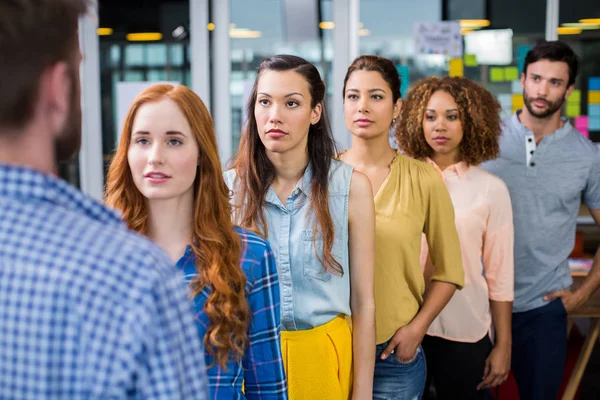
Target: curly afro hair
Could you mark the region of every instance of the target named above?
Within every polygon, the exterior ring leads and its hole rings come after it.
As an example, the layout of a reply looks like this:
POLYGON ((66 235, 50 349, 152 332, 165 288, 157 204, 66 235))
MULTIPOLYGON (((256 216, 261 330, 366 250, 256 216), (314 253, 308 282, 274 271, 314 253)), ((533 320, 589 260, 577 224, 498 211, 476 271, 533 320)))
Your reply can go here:
POLYGON ((458 105, 459 114, 463 130, 463 136, 460 147, 461 160, 470 165, 476 165, 499 156, 499 138, 501 131, 500 105, 496 98, 482 86, 467 78, 459 77, 429 77, 419 81, 410 89, 402 106, 399 122, 396 126, 395 137, 399 147, 409 156, 419 159, 433 156, 433 151, 425 139, 423 129, 423 119, 427 105, 433 93, 442 90, 450 94, 458 105))

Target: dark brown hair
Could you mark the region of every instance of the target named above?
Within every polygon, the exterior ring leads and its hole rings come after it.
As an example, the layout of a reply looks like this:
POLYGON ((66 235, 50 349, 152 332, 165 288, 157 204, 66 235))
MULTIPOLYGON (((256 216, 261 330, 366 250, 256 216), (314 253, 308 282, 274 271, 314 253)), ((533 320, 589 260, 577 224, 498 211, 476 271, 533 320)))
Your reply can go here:
POLYGON ((1 0, 0 5, 0 78, 0 94, 0 125, 16 128, 21 128, 32 116, 38 93, 40 77, 46 68, 61 61, 73 64, 78 47, 78 19, 87 12, 90 0, 1 0))
POLYGON ((229 191, 222 177, 222 171, 212 119, 202 100, 192 91, 184 86, 173 86, 166 84, 156 84, 139 94, 128 111, 118 147, 109 167, 105 195, 107 205, 122 211, 124 220, 129 228, 143 234, 147 234, 148 209, 145 198, 135 185, 129 166, 127 154, 130 146, 133 124, 139 108, 145 104, 167 98, 175 102, 184 114, 190 125, 199 150, 199 164, 194 184, 194 202, 190 243, 196 260, 197 277, 191 282, 192 296, 196 296, 207 286, 211 290, 203 308, 210 321, 204 340, 205 348, 223 368, 230 360, 238 360, 242 357, 248 341, 247 332, 250 321, 250 310, 245 293, 246 277, 240 266, 242 243, 231 221, 231 206, 229 202, 229 191))
POLYGON ((323 108, 320 120, 309 128, 307 148, 310 163, 312 167, 311 190, 310 200, 318 220, 313 233, 313 242, 316 250, 316 239, 319 228, 323 236, 323 259, 321 260, 317 251, 317 256, 326 270, 342 275, 343 270, 339 262, 335 260, 331 253, 335 234, 334 227, 329 208, 329 196, 328 187, 330 163, 336 152, 335 142, 332 135, 324 103, 325 86, 315 66, 302 58, 290 55, 277 55, 266 59, 261 63, 252 91, 247 103, 247 120, 242 134, 238 152, 231 167, 236 171, 239 181, 239 192, 236 197, 237 219, 242 226, 259 233, 264 236, 268 236, 268 230, 263 207, 266 194, 275 176, 275 168, 267 156, 265 148, 260 139, 255 116, 255 108, 257 97, 257 85, 264 71, 293 71, 303 76, 309 85, 311 98, 311 109, 321 104, 323 108))
POLYGON ((499 145, 498 141, 501 134, 500 104, 494 96, 482 86, 467 78, 459 77, 430 77, 417 82, 408 92, 401 111, 395 134, 398 145, 407 154, 419 160, 433 155, 433 150, 425 140, 423 129, 423 120, 426 107, 433 93, 440 90, 447 92, 452 96, 457 104, 463 131, 463 137, 459 147, 461 159, 470 165, 476 165, 499 156, 499 145))
POLYGON ((342 95, 345 100, 346 83, 353 72, 359 70, 379 72, 384 80, 387 82, 391 90, 394 105, 401 95, 401 80, 398 72, 391 60, 379 56, 369 55, 363 55, 354 60, 348 69, 344 80, 343 91, 342 95))
POLYGON ((567 64, 569 69, 569 80, 567 86, 570 86, 574 84, 579 70, 579 59, 570 46, 563 42, 559 41, 542 41, 529 51, 526 56, 524 62, 524 68, 523 72, 526 76, 528 67, 531 64, 541 60, 548 60, 554 62, 563 62, 567 64))

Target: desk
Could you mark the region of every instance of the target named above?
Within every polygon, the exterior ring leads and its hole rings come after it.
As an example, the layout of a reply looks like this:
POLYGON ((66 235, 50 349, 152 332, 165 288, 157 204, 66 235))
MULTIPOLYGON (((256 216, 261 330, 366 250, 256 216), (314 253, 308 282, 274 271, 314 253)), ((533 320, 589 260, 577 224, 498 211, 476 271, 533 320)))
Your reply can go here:
MULTIPOLYGON (((563 395, 562 400, 571 400, 574 398, 595 344, 600 334, 600 289, 590 297, 590 299, 579 308, 569 313, 568 331, 570 332, 572 326, 575 318, 589 318, 591 323, 590 328, 580 353, 574 369, 568 382, 567 386, 563 395)), ((582 273, 573 273, 573 284, 572 289, 575 290, 582 284, 586 274, 582 273)))

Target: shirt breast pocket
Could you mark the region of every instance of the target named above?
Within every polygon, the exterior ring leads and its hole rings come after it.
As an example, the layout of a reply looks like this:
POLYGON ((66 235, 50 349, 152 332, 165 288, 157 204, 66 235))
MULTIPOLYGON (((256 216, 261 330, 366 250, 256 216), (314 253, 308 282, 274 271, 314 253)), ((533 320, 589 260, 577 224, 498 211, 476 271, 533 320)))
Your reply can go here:
MULTIPOLYGON (((302 246, 303 270, 304 276, 314 279, 326 282, 330 280, 333 274, 326 269, 322 263, 324 261, 323 254, 323 237, 321 233, 317 233, 316 239, 313 241, 313 230, 304 230, 302 233, 302 246)), ((336 238, 332 249, 332 255, 338 263, 342 264, 342 253, 341 240, 336 238)))

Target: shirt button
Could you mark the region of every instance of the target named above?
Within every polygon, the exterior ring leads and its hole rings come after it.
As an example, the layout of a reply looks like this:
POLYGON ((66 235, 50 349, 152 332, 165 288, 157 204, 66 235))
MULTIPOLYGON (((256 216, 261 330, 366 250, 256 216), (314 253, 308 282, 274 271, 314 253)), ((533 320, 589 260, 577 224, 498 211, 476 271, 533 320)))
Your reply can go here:
POLYGON ((531 152, 530 150, 530 154, 533 155, 534 153, 533 149, 531 152))
POLYGON ((535 162, 531 162, 530 165, 532 167, 534 167, 536 165, 535 162))
POLYGON ((532 142, 533 140, 534 139, 530 138, 529 137, 528 142, 532 142))

